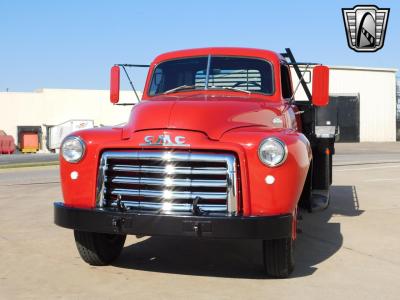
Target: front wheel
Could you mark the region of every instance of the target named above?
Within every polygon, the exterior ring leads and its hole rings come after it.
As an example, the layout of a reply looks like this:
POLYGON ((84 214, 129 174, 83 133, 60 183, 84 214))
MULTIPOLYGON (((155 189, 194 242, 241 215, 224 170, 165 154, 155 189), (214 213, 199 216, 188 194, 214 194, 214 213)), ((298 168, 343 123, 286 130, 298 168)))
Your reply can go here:
POLYGON ((265 240, 263 242, 263 250, 264 266, 265 272, 268 276, 278 278, 285 278, 289 276, 292 272, 294 268, 294 240, 291 238, 283 238, 285 239, 265 240))
POLYGON ((109 234, 101 233, 96 233, 74 230, 74 235, 77 248, 80 255, 83 260, 87 263, 91 265, 98 266, 102 266, 110 264, 113 261, 119 256, 125 243, 126 235, 109 234))

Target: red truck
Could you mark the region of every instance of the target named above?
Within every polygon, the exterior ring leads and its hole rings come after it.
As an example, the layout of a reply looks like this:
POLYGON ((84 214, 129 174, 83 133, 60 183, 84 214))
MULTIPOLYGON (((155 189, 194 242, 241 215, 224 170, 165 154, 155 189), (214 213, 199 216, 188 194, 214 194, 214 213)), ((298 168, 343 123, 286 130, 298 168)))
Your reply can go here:
MULTIPOLYGON (((142 236, 171 236, 204 238, 259 239, 263 244, 263 256, 266 275, 274 277, 288 277, 294 267, 294 244, 296 239, 298 212, 300 205, 311 211, 328 205, 334 139, 329 122, 318 125, 319 110, 328 104, 329 69, 322 65, 296 62, 290 50, 281 54, 266 50, 243 48, 203 48, 170 52, 159 56, 151 63, 140 103, 134 105, 128 123, 122 127, 107 127, 78 131, 65 138, 62 144, 60 159, 61 179, 64 202, 54 203, 55 224, 73 230, 77 247, 83 260, 92 265, 107 265, 118 257, 123 247, 127 233, 142 236), (310 101, 295 101, 290 68, 295 70, 301 83, 310 101), (303 77, 304 70, 312 67, 312 97, 303 77)), ((130 66, 144 66, 120 64, 111 68, 111 101, 117 105, 119 98, 120 70, 130 66)))

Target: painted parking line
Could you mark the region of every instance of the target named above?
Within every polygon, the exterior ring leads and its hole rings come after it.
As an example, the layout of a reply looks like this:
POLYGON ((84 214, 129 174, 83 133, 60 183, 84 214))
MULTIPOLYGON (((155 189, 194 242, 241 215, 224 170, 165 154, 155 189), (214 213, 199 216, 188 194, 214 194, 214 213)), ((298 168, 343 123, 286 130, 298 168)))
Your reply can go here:
POLYGON ((388 181, 399 181, 400 183, 400 177, 396 177, 398 178, 379 178, 364 180, 364 182, 373 182, 388 181))
POLYGON ((379 169, 396 168, 400 168, 400 163, 399 165, 381 166, 370 167, 360 168, 351 168, 339 169, 335 169, 336 172, 353 171, 359 171, 370 170, 379 169))
POLYGON ((361 165, 368 165, 387 164, 395 164, 400 163, 400 161, 398 160, 373 160, 372 162, 368 161, 359 161, 349 160, 345 160, 339 161, 341 160, 336 160, 333 162, 333 166, 351 166, 356 165, 354 166, 361 165))

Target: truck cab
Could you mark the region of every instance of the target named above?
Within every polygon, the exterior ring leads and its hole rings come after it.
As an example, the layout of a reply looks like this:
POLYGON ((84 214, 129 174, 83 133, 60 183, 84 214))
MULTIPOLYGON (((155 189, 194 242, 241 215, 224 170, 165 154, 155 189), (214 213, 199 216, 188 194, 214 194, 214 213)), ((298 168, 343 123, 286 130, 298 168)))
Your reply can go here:
MULTIPOLYGON (((326 201, 331 181, 330 173, 333 144, 332 139, 323 139, 315 133, 315 110, 328 104, 329 69, 319 65, 313 67, 313 88, 311 101, 295 103, 290 69, 296 64, 283 55, 271 51, 245 48, 203 48, 170 52, 159 56, 150 64, 141 102, 133 106, 129 120, 124 127, 98 128, 74 132, 62 142, 60 158, 61 179, 64 201, 54 203, 56 225, 73 229, 78 250, 83 260, 92 265, 106 265, 116 259, 122 250, 127 234, 146 236, 172 236, 205 238, 259 239, 263 244, 263 256, 266 275, 287 278, 294 268, 294 249, 299 204, 309 210, 313 209, 312 190, 319 190, 326 201), (326 179, 313 185, 313 177, 326 179)), ((120 69, 129 65, 114 65, 111 71, 110 100, 117 106, 119 99, 120 69)))

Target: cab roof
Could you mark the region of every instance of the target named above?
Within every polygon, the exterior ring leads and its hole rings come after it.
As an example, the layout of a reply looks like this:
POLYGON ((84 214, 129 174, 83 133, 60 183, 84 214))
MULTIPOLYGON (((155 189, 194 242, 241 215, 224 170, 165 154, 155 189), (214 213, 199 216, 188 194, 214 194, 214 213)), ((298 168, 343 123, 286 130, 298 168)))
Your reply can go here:
POLYGON ((284 58, 279 54, 275 52, 267 50, 253 48, 235 47, 210 47, 208 48, 198 48, 182 50, 174 51, 165 53, 158 56, 154 59, 153 64, 157 64, 163 61, 179 58, 185 57, 204 56, 210 55, 219 56, 230 56, 253 57, 262 58, 268 60, 272 63, 277 63, 284 58))

